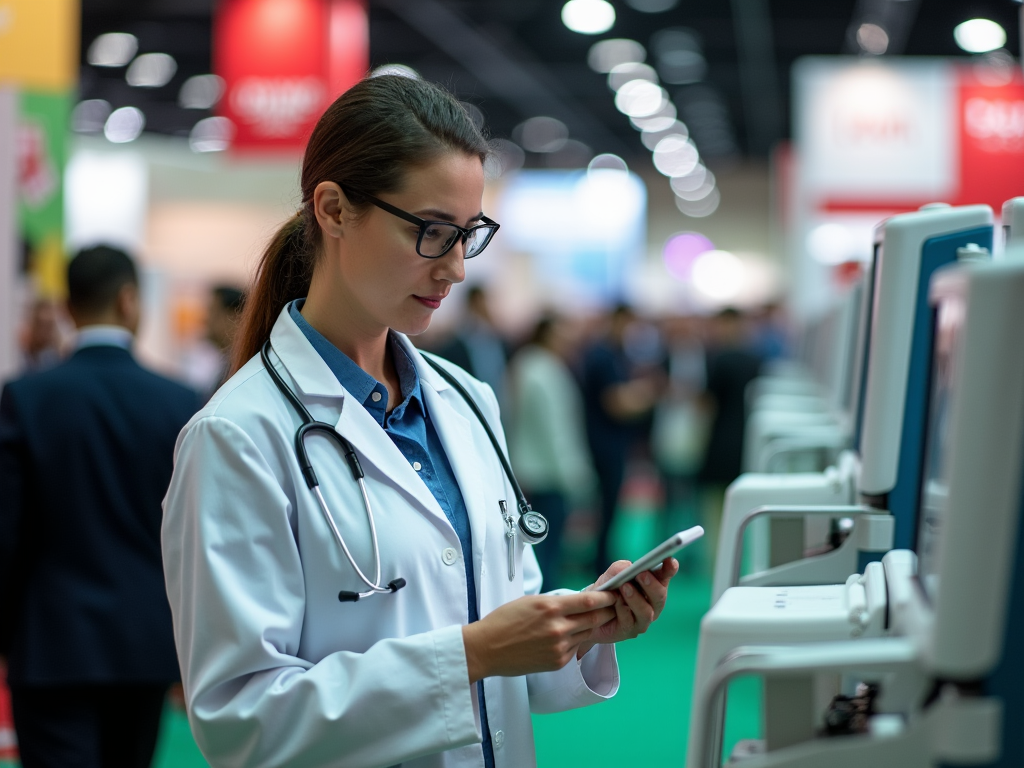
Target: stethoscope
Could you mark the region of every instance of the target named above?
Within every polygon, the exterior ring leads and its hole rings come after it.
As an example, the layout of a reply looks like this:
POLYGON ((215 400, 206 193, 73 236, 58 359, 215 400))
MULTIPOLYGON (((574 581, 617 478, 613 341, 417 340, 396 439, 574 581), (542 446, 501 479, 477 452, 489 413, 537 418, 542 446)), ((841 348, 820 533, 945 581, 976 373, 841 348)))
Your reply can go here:
MULTIPOLYGON (((407 584, 404 578, 396 578, 382 586, 380 554, 373 513, 360 462, 353 445, 329 423, 315 420, 271 363, 269 357, 272 347, 269 338, 261 349, 260 353, 263 364, 280 391, 295 409, 302 421, 295 434, 295 452, 306 483, 315 496, 325 519, 341 549, 359 578, 369 589, 364 592, 340 591, 338 597, 341 602, 352 602, 377 594, 395 593, 407 584), (320 489, 318 480, 305 446, 305 439, 312 432, 320 433, 334 441, 340 447, 360 491, 370 530, 373 556, 374 579, 368 578, 355 560, 332 516, 320 489)), ((511 582, 515 577, 515 555, 517 539, 520 535, 527 544, 534 545, 543 541, 548 534, 549 524, 545 517, 531 508, 496 437, 474 399, 455 377, 436 362, 425 356, 425 361, 462 396, 483 426, 516 495, 520 514, 517 523, 508 511, 504 500, 499 501, 499 509, 503 517, 508 554, 508 577, 511 582)))

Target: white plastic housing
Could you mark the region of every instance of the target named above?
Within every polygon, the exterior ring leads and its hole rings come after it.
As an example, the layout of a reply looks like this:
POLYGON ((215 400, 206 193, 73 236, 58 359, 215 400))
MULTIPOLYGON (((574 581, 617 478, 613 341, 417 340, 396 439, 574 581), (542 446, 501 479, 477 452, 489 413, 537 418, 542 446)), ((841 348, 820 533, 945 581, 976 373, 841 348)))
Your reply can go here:
POLYGON ((1020 653, 1021 649, 1002 649, 1013 561, 1023 554, 1014 552, 1021 512, 1021 486, 1024 463, 1024 348, 1020 345, 1024 323, 1024 263, 997 262, 964 268, 946 269, 934 278, 931 295, 935 302, 962 302, 966 313, 956 346, 949 414, 947 503, 936 551, 938 583, 937 603, 930 605, 922 588, 915 590, 913 633, 923 641, 926 662, 938 677, 973 680, 987 674, 1004 653, 1020 653))
POLYGON ((994 215, 987 205, 936 208, 895 216, 880 225, 879 230, 885 249, 876 264, 875 291, 872 313, 873 329, 868 363, 861 443, 861 492, 868 495, 883 495, 896 485, 914 324, 914 319, 923 247, 926 241, 943 235, 992 225, 994 215))

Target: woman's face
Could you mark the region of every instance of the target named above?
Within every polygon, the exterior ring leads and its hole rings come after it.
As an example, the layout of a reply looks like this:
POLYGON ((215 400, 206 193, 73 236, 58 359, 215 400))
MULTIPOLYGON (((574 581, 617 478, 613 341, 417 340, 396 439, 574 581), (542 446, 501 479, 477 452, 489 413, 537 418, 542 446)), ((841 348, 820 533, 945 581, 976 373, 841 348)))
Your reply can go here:
MULTIPOLYGON (((338 256, 342 279, 351 289, 349 299, 369 326, 387 327, 407 334, 418 334, 426 330, 433 314, 454 284, 465 280, 464 246, 460 239, 442 258, 430 259, 419 256, 416 247, 419 230, 417 226, 375 206, 370 206, 344 227, 338 256)), ((477 157, 457 152, 445 155, 427 165, 409 170, 400 191, 378 195, 380 199, 422 219, 449 221, 467 228, 479 223, 484 183, 482 163, 477 157)))

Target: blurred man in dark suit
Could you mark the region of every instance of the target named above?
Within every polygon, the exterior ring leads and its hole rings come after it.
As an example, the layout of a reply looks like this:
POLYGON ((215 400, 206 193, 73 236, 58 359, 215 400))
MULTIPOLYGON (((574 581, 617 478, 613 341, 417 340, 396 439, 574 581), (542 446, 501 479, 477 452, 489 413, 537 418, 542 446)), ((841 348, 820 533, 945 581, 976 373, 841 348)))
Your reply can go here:
POLYGON ((83 251, 68 265, 69 311, 79 331, 75 353, 63 364, 6 384, 0 397, 0 636, 0 654, 6 655, 16 729, 23 768, 148 766, 153 756, 166 689, 178 676, 169 607, 165 593, 160 552, 161 501, 172 473, 172 451, 178 432, 200 405, 195 393, 138 365, 130 352, 140 313, 138 279, 132 260, 122 251, 102 246, 83 251))

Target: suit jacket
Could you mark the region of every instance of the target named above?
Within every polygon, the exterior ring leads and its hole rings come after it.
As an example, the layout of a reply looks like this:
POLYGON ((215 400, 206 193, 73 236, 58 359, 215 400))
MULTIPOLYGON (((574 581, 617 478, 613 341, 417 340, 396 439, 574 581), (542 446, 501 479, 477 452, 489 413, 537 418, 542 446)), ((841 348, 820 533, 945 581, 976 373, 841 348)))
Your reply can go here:
POLYGON ((0 396, 0 649, 9 655, 9 679, 12 684, 49 685, 92 683, 164 683, 178 679, 170 611, 164 587, 160 547, 161 503, 171 476, 175 440, 181 428, 200 406, 196 393, 140 366, 128 350, 114 346, 84 347, 59 366, 9 383, 0 396))

